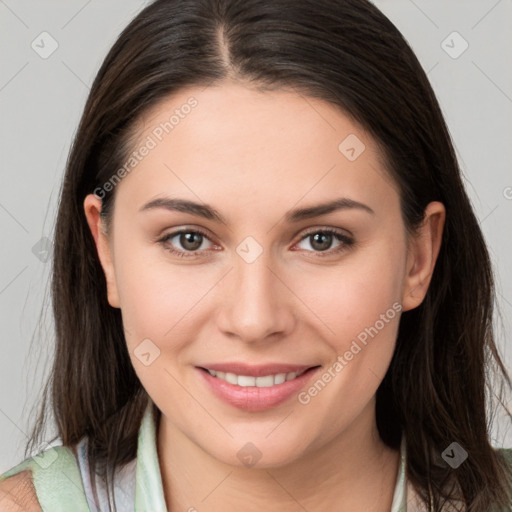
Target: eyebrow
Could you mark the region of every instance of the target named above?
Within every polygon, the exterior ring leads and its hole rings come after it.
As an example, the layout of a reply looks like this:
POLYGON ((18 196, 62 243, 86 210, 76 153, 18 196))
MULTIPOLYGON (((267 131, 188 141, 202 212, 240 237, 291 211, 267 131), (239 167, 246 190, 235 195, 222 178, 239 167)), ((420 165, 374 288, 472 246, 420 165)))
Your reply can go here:
MULTIPOLYGON (((173 198, 157 198, 140 207, 141 212, 162 208, 172 211, 177 211, 194 215, 225 224, 227 224, 226 219, 214 208, 207 204, 201 204, 189 200, 173 198)), ((289 223, 295 223, 304 220, 331 213, 338 210, 357 209, 367 212, 375 216, 375 211, 363 203, 347 198, 340 198, 329 202, 305 208, 291 210, 285 214, 285 221, 289 223)))

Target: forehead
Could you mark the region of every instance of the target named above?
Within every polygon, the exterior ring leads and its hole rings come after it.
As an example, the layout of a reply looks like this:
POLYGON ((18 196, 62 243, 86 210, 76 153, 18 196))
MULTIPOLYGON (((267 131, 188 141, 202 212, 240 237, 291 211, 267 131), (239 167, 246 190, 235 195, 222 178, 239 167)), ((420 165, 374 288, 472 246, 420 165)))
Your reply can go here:
POLYGON ((239 208, 260 208, 264 205, 282 207, 302 201, 306 204, 331 194, 332 198, 347 195, 367 203, 393 188, 383 164, 380 152, 372 137, 340 109, 322 100, 305 96, 289 90, 262 92, 237 84, 226 83, 215 87, 192 87, 181 90, 157 104, 139 120, 134 151, 141 153, 144 146, 148 147, 119 186, 128 201, 135 204, 164 193, 203 199, 216 204, 228 203, 239 208))

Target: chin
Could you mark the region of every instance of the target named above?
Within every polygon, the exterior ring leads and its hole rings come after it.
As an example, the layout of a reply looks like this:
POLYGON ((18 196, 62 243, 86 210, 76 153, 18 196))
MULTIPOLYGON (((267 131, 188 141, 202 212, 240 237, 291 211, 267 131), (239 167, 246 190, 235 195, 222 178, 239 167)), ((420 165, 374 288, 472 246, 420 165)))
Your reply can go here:
POLYGON ((211 456, 228 465, 240 468, 255 469, 262 469, 282 467, 292 463, 298 459, 303 452, 303 448, 292 445, 286 446, 281 445, 277 446, 275 442, 264 438, 268 434, 264 434, 260 438, 252 437, 253 441, 251 441, 246 437, 244 441, 238 442, 231 442, 229 447, 221 446, 214 450, 207 450, 211 456))

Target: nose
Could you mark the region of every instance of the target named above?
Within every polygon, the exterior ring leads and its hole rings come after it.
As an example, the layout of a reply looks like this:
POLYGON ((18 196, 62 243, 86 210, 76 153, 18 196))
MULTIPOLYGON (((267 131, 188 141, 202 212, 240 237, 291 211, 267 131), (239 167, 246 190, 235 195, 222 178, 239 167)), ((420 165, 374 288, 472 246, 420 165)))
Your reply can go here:
POLYGON ((225 335, 249 343, 278 339, 287 335, 294 329, 296 318, 294 307, 293 294, 284 282, 284 280, 271 264, 264 252, 256 261, 249 263, 235 255, 234 267, 229 274, 222 292, 226 295, 218 315, 218 326, 225 335))

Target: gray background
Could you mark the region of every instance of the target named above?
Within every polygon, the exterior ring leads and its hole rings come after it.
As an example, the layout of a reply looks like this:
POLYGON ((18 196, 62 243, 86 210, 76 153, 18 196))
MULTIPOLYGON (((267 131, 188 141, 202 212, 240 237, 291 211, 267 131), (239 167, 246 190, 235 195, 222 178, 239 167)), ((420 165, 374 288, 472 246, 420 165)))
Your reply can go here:
MULTIPOLYGON (((52 323, 48 291, 52 233, 60 184, 67 156, 92 80, 109 48, 122 29, 145 4, 139 0, 78 0, 58 1, 0 0, 0 37, 2 52, 0 72, 0 137, 1 151, 0 192, 0 227, 2 239, 0 257, 0 324, 1 328, 0 379, 0 473, 21 461, 32 407, 37 401, 51 363, 52 323), (59 46, 50 56, 44 55, 54 44, 59 46)), ((512 272, 511 268, 512 180, 512 0, 377 0, 376 4, 398 27, 412 46, 431 80, 449 126, 467 183, 467 187, 490 248, 497 276, 499 314, 496 319, 499 346, 508 368, 512 369, 509 341, 512 325, 512 272)), ((499 414, 493 425, 492 441, 495 446, 512 446, 510 427, 499 414)))

